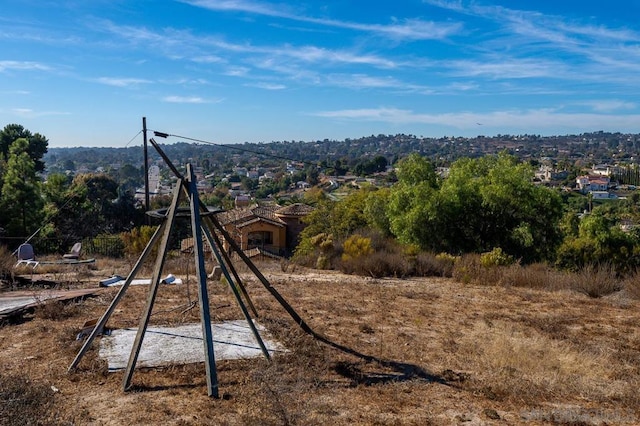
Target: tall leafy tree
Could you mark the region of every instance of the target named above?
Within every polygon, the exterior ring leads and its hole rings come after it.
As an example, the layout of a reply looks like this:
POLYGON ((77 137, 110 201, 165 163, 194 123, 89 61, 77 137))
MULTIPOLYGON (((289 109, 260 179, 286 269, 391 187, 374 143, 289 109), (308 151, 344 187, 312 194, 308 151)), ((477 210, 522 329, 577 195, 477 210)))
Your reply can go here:
POLYGON ((617 218, 613 217, 605 205, 596 208, 579 222, 577 235, 569 232, 557 252, 557 264, 563 268, 572 269, 578 269, 586 265, 599 265, 608 264, 613 266, 619 272, 623 273, 635 270, 640 264, 639 244, 640 240, 637 232, 624 232, 619 225, 617 218))
POLYGON ((40 181, 37 177, 35 163, 28 153, 29 141, 23 138, 18 138, 11 145, 8 152, 8 157, 0 201, 1 211, 0 221, 8 235, 25 237, 40 226, 43 213, 43 201, 41 195, 40 181))
POLYGON ((34 163, 35 171, 40 172, 44 171, 45 165, 42 159, 48 148, 48 139, 39 133, 34 134, 19 124, 8 124, 0 133, 0 154, 3 158, 8 159, 11 145, 18 139, 24 139, 28 142, 26 151, 28 155, 34 163))
POLYGON ((545 259, 552 257, 560 239, 558 223, 562 215, 561 200, 557 193, 547 188, 534 185, 532 181, 533 173, 529 165, 517 162, 515 158, 504 153, 496 156, 487 156, 477 159, 458 159, 451 167, 449 175, 440 186, 424 166, 416 167, 424 163, 415 158, 408 159, 410 168, 400 163, 398 170, 399 183, 392 189, 388 210, 391 231, 403 242, 418 244, 425 249, 455 253, 489 251, 498 246, 509 254, 526 261, 545 259))
POLYGON ((365 201, 363 212, 368 225, 385 236, 391 236, 389 217, 387 214, 387 208, 391 192, 389 188, 382 188, 370 192, 365 201))
POLYGON ((396 165, 397 170, 398 182, 394 187, 391 192, 387 209, 390 230, 401 242, 420 245, 424 247, 429 247, 429 241, 435 230, 432 228, 435 224, 431 212, 433 199, 437 190, 437 179, 432 165, 427 159, 417 154, 411 154, 396 165))
MULTIPOLYGON (((296 249, 297 254, 308 254, 314 248, 313 239, 319 234, 327 234, 335 241, 344 240, 353 233, 367 227, 367 217, 364 213, 364 209, 370 190, 362 189, 350 194, 341 201, 334 201, 325 196, 322 191, 310 191, 310 197, 317 199, 313 203, 315 210, 303 219, 307 225, 300 235, 300 243, 296 249)), ((306 201, 310 199, 305 196, 306 201)))
POLYGON ((102 232, 110 232, 113 224, 109 222, 113 217, 113 206, 118 197, 118 184, 114 179, 105 174, 82 174, 75 177, 71 185, 70 190, 73 195, 79 202, 77 214, 80 216, 77 222, 76 231, 81 231, 81 237, 94 236, 102 232))
POLYGON ((81 200, 78 196, 74 196, 70 191, 71 181, 70 177, 61 173, 52 173, 47 178, 43 185, 42 189, 45 206, 46 226, 41 232, 40 236, 60 238, 66 246, 71 241, 75 241, 80 236, 75 232, 82 227, 79 222, 79 216, 81 200))

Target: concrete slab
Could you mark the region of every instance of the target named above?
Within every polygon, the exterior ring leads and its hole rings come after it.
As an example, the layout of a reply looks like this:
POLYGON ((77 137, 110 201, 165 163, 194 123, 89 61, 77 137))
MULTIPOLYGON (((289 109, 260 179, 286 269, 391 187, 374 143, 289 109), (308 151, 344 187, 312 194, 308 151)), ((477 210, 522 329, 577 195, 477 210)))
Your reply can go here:
MULTIPOLYGON (((204 346, 202 328, 200 323, 173 327, 149 327, 145 335, 137 362, 136 367, 149 367, 204 362, 204 346)), ((254 337, 249 326, 245 320, 237 320, 220 323, 212 323, 212 330, 215 359, 243 359, 263 356, 259 346, 254 337)), ((107 360, 109 371, 116 371, 126 368, 138 328, 112 330, 110 336, 103 336, 100 343, 99 356, 107 360)), ((270 336, 264 327, 254 321, 260 335, 271 356, 287 351, 284 347, 270 336)))

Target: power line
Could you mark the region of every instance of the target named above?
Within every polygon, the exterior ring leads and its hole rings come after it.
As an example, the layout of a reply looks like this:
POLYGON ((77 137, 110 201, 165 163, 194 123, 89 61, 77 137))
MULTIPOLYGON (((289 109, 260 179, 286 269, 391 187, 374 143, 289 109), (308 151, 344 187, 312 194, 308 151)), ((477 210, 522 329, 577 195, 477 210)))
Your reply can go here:
POLYGON ((301 163, 317 167, 321 167, 319 163, 315 163, 310 161, 297 159, 292 158, 275 154, 268 153, 241 147, 234 145, 222 144, 200 139, 152 130, 155 136, 165 138, 170 137, 174 137, 204 144, 245 152, 288 161, 301 163))
MULTIPOLYGON (((60 214, 63 210, 78 194, 73 191, 69 191, 69 193, 63 198, 64 202, 60 207, 56 206, 54 201, 55 210, 47 215, 44 219, 43 224, 24 241, 24 243, 27 243, 37 236, 42 229, 43 228, 51 223, 56 216, 60 214)), ((141 130, 127 142, 124 147, 127 148, 129 144, 139 136, 143 132, 141 130)), ((71 184, 67 190, 71 189, 71 184)), ((17 252, 17 249, 14 253, 14 256, 17 252)))
POLYGON ((124 147, 127 148, 130 143, 134 140, 141 134, 143 130, 140 130, 139 132, 126 143, 124 147))

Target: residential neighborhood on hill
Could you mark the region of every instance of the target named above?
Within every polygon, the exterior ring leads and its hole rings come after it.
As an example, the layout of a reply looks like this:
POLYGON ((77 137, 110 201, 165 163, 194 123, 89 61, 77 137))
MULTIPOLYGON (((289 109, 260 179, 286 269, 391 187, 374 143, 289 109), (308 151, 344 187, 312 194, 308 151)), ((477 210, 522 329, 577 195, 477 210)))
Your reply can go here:
MULTIPOLYGON (((596 198, 615 198, 617 189, 629 190, 640 184, 640 171, 636 166, 640 153, 640 134, 595 132, 576 135, 552 136, 528 135, 510 135, 428 138, 402 134, 370 136, 354 139, 312 141, 284 141, 256 144, 247 143, 232 146, 178 142, 160 145, 165 153, 178 165, 193 163, 201 192, 212 194, 213 200, 218 202, 225 197, 234 203, 244 198, 248 201, 300 193, 316 184, 339 197, 341 189, 364 185, 384 186, 394 181, 393 164, 410 153, 417 153, 430 159, 442 175, 446 175, 449 165, 458 158, 468 157, 472 158, 504 152, 528 162, 536 168, 536 181, 546 185, 576 189, 583 194, 593 192, 596 198)), ((46 173, 59 172, 70 174, 93 172, 107 173, 115 178, 124 190, 137 191, 137 198, 143 199, 144 183, 142 147, 122 148, 50 148, 44 157, 46 173)), ((150 191, 153 196, 169 194, 173 177, 159 156, 150 147, 150 191)))

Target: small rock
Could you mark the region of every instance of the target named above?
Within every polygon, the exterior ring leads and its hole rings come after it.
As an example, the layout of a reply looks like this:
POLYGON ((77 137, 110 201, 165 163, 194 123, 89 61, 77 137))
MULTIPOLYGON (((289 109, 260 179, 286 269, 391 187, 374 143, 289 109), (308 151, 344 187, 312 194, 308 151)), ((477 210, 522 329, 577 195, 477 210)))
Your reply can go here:
POLYGON ((486 416, 491 419, 495 420, 499 420, 501 418, 499 414, 498 414, 496 410, 490 408, 486 408, 483 412, 485 416, 486 416))

